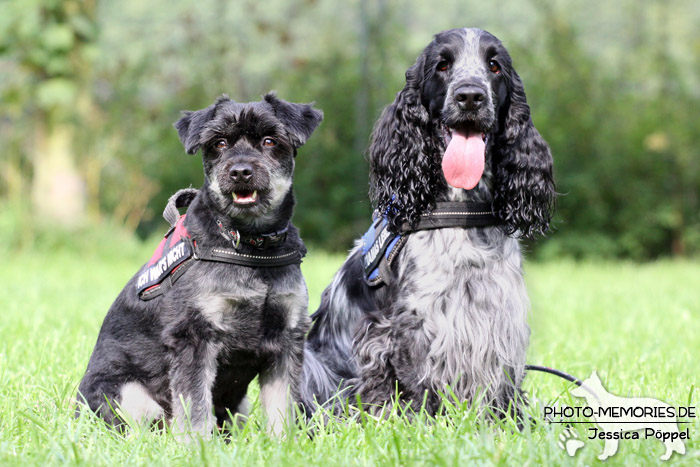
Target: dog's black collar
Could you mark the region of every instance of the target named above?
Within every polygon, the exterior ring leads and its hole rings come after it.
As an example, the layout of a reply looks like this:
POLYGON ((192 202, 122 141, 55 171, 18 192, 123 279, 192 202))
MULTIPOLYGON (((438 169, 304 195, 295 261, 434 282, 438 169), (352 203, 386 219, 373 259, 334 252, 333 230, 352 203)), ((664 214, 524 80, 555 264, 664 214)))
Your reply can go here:
POLYGON ((269 248, 283 244, 286 239, 289 226, 287 225, 281 230, 270 233, 265 233, 254 235, 243 235, 237 230, 226 229, 221 220, 216 220, 217 224, 220 230, 220 234, 237 250, 241 243, 249 245, 261 250, 265 250, 269 248))
MULTIPOLYGON (((242 235, 239 230, 231 229, 227 229, 221 220, 217 218, 216 222, 220 230, 221 235, 237 250, 241 243, 249 245, 261 250, 265 250, 269 248, 283 244, 285 242, 289 225, 278 231, 270 233, 265 233, 254 235, 242 235)), ((181 217, 178 208, 188 207, 197 194, 199 190, 191 188, 187 188, 178 191, 170 197, 163 213, 163 216, 169 223, 173 229, 181 217)))

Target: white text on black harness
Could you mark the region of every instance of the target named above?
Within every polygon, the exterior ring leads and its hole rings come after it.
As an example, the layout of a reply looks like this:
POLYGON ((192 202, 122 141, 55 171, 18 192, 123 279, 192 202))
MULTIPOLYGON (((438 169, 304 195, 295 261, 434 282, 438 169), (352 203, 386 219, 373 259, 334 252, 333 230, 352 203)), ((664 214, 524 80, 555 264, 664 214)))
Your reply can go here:
POLYGON ((162 257, 154 264, 146 269, 139 275, 136 285, 137 293, 140 293, 146 289, 160 283, 167 276, 180 264, 192 256, 192 248, 190 242, 183 239, 179 241, 167 250, 163 252, 162 257))

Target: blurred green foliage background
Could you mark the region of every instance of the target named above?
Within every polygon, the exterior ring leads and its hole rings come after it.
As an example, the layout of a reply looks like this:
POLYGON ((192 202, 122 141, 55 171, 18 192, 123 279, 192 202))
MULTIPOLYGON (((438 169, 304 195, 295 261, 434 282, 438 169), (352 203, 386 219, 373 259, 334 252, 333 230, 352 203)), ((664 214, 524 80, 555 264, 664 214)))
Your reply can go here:
POLYGON ((695 0, 588 0, 509 0, 500 2, 393 0, 200 0, 196 2, 180 0, 0 0, 0 250, 79 246, 108 228, 144 236, 165 230, 160 214, 169 195, 179 188, 202 183, 201 161, 184 153, 172 125, 181 110, 203 108, 222 92, 239 101, 255 100, 272 88, 288 101, 315 101, 327 118, 297 158, 295 221, 307 243, 330 250, 346 250, 369 223, 367 164, 363 155, 374 120, 403 86, 404 73, 435 32, 454 27, 481 27, 497 35, 507 46, 524 81, 535 124, 553 148, 559 200, 554 232, 532 248, 537 257, 616 257, 645 260, 663 256, 690 256, 700 254, 700 32, 700 4, 695 0))

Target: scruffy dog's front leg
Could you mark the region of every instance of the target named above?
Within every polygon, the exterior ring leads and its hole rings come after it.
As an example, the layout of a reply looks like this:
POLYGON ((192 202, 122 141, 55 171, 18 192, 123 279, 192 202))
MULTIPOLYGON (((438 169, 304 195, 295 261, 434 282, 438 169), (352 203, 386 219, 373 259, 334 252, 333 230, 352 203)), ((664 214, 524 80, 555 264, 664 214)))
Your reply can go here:
POLYGON ((260 374, 260 400, 267 419, 268 431, 275 435, 281 435, 293 417, 294 408, 292 402, 299 399, 301 369, 303 364, 303 348, 305 329, 297 329, 292 332, 283 350, 273 358, 271 365, 260 374))
POLYGON ((212 403, 212 388, 215 380, 218 346, 212 342, 200 341, 195 344, 194 339, 182 339, 172 357, 172 362, 170 372, 173 420, 173 429, 177 436, 189 440, 192 434, 198 434, 205 439, 211 437, 215 424, 212 403))

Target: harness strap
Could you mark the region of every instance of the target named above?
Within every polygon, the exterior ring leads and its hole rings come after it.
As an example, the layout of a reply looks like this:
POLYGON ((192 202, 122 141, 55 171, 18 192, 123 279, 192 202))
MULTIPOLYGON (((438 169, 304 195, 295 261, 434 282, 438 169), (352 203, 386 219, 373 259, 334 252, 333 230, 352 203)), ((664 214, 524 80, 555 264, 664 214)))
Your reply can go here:
POLYGON ((181 217, 178 208, 187 207, 195 197, 198 192, 198 190, 194 188, 186 188, 179 190, 170 197, 163 212, 164 219, 173 227, 175 226, 181 217))
POLYGON ((239 253, 236 250, 218 247, 208 247, 200 249, 195 247, 195 259, 206 261, 220 262, 251 267, 277 267, 295 264, 300 264, 302 260, 302 254, 297 250, 284 254, 267 256, 259 255, 251 255, 239 253))
POLYGON ((387 218, 375 211, 373 223, 363 237, 362 256, 365 282, 371 287, 375 287, 390 283, 394 279, 391 267, 393 261, 398 255, 410 235, 418 231, 448 228, 462 228, 483 227, 496 225, 500 222, 493 213, 490 202, 439 202, 431 212, 422 214, 419 220, 414 226, 404 223, 398 233, 390 232, 387 218))
POLYGON ((185 241, 190 247, 194 254, 181 263, 167 275, 161 279, 159 283, 138 292, 139 296, 142 300, 147 301, 162 295, 172 288, 176 281, 185 274, 190 267, 197 261, 219 262, 247 267, 278 267, 302 263, 303 256, 299 250, 279 255, 265 256, 241 254, 234 250, 220 247, 209 247, 201 250, 188 236, 185 241))
POLYGON ((153 299, 166 293, 170 289, 171 289, 177 280, 193 265, 195 261, 193 258, 189 258, 180 265, 160 283, 149 288, 140 293, 139 296, 142 300, 147 301, 153 299))
POLYGON ((490 203, 478 202, 472 202, 468 203, 460 202, 439 202, 433 210, 429 213, 422 214, 420 219, 416 225, 412 227, 408 223, 404 223, 401 229, 401 233, 410 233, 422 230, 428 230, 459 227, 463 228, 488 226, 497 224, 498 220, 493 213, 491 208, 490 203))
POLYGON ((287 266, 302 263, 303 253, 296 249, 290 252, 277 255, 256 255, 240 253, 236 250, 242 242, 261 250, 284 244, 289 226, 279 231, 248 236, 244 236, 235 230, 226 230, 221 221, 217 221, 222 236, 231 242, 235 249, 224 248, 216 246, 204 247, 193 239, 183 224, 187 215, 180 215, 178 209, 189 205, 198 193, 196 189, 189 188, 180 190, 170 197, 162 216, 172 225, 156 249, 151 259, 137 279, 136 284, 137 295, 145 302, 165 294, 185 272, 197 261, 219 262, 247 267, 263 268, 287 266))

